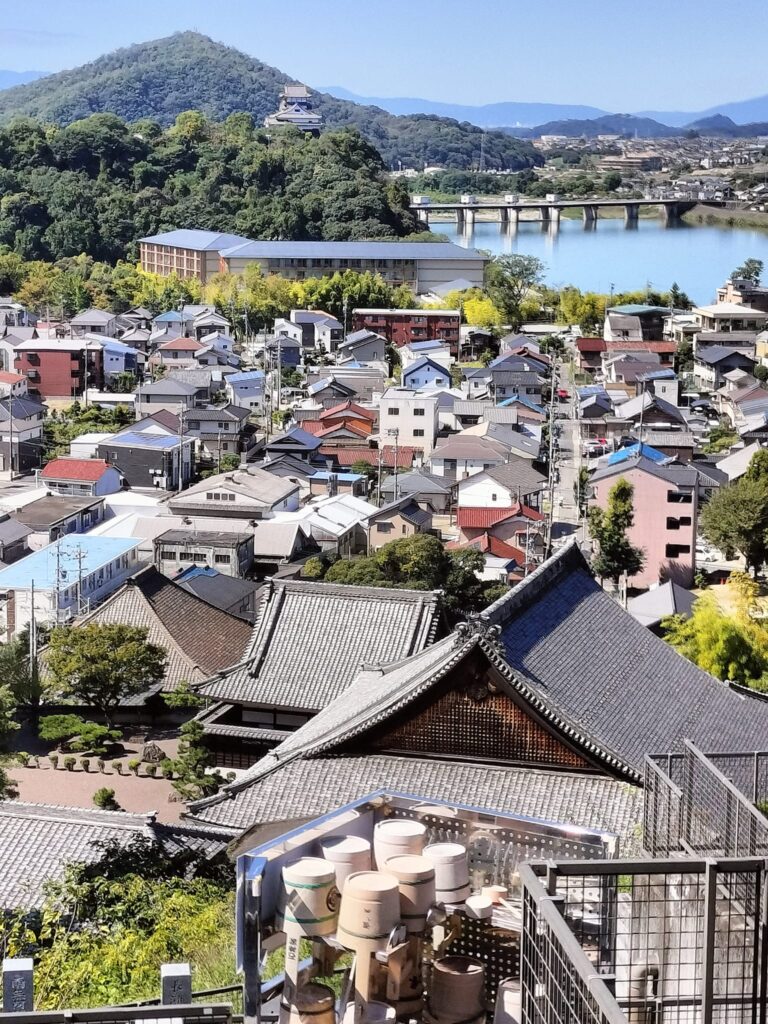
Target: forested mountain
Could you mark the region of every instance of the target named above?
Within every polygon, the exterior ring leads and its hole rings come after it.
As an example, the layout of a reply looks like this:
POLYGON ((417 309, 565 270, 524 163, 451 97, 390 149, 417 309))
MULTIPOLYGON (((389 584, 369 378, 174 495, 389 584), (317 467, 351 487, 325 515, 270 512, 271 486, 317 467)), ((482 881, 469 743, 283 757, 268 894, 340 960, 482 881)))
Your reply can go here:
MULTIPOLYGON (((0 123, 21 115, 64 125, 98 112, 111 112, 129 122, 151 117, 167 127, 182 111, 195 109, 218 121, 239 110, 251 113, 257 124, 276 109, 281 86, 292 79, 277 69, 197 33, 187 32, 121 49, 73 70, 61 72, 28 84, 0 92, 0 123)), ((433 164, 464 168, 478 164, 484 131, 476 126, 434 116, 396 117, 376 107, 360 105, 319 93, 315 102, 330 128, 355 125, 369 142, 374 144, 389 166, 421 166, 433 164)), ((499 132, 487 132, 482 146, 485 168, 521 169, 542 162, 532 146, 499 132)))
POLYGON ((0 247, 7 245, 26 259, 58 259, 83 253, 107 262, 136 254, 135 239, 166 229, 191 226, 261 238, 314 239, 399 238, 419 228, 408 207, 408 190, 387 178, 379 153, 354 130, 328 131, 313 139, 292 128, 280 129, 268 138, 247 113, 233 114, 222 123, 209 122, 200 112, 182 113, 166 131, 149 118, 129 125, 113 114, 97 114, 63 127, 46 128, 32 119, 16 119, 0 130, 0 247))

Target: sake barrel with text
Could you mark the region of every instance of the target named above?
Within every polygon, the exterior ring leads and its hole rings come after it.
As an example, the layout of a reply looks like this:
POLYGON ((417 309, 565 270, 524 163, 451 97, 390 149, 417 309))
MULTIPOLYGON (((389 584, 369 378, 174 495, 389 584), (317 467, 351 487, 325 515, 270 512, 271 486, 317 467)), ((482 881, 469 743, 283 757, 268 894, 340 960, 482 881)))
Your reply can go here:
POLYGON ((435 902, 435 866, 427 857, 416 855, 402 855, 390 858, 387 862, 386 870, 394 875, 398 880, 400 896, 400 916, 409 933, 421 933, 426 925, 426 916, 429 909, 435 902))
POLYGON ((472 1021, 485 1015, 484 994, 484 968, 481 962, 470 957, 454 955, 435 961, 432 971, 428 1002, 430 1016, 443 1024, 459 1024, 459 1022, 472 1021))
POLYGON ((350 874, 371 869, 371 845, 369 841, 362 837, 352 835, 346 836, 337 835, 324 838, 321 842, 322 857, 333 865, 335 870, 337 888, 342 892, 344 882, 350 874))
POLYGON ((387 872, 366 871, 350 874, 345 881, 338 922, 337 939, 346 948, 364 953, 386 948, 387 940, 392 930, 400 921, 400 897, 397 877, 387 872))
POLYGON ((332 989, 319 983, 311 982, 302 986, 296 991, 292 1005, 282 1000, 280 1007, 279 1024, 335 1024, 335 994, 332 989))
POLYGON ((336 929, 339 904, 339 893, 336 887, 334 865, 320 858, 303 858, 283 866, 282 885, 279 896, 276 918, 277 927, 289 934, 311 937, 331 935, 336 929))
POLYGON ((386 870, 386 863, 389 858, 402 855, 418 855, 422 853, 426 839, 426 826, 421 822, 410 819, 388 819, 377 823, 374 829, 374 838, 373 842, 376 867, 380 870, 386 870))
POLYGON ((452 904, 461 903, 470 895, 468 856, 466 848, 459 843, 439 843, 426 846, 423 854, 433 862, 435 869, 435 879, 436 897, 439 901, 452 904))

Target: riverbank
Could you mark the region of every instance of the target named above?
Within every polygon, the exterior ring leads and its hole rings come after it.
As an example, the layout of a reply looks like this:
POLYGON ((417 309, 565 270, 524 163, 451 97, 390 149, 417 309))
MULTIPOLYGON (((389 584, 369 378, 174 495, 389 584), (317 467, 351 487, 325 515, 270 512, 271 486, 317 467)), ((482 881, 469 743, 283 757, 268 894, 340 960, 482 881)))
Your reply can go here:
POLYGON ((742 210, 733 210, 711 207, 699 204, 681 218, 684 223, 691 225, 705 225, 741 228, 757 228, 768 229, 768 211, 742 210))

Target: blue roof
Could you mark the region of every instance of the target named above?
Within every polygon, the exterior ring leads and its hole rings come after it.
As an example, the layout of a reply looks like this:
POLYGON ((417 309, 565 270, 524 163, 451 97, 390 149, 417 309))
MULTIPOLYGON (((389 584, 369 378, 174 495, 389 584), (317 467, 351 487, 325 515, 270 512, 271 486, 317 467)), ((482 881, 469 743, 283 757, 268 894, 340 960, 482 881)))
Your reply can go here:
POLYGON ((154 318, 154 323, 177 323, 181 322, 182 318, 180 314, 174 310, 170 310, 161 314, 154 318))
POLYGON ((667 379, 672 380, 677 378, 675 371, 671 368, 665 368, 665 369, 649 371, 638 375, 638 379, 645 380, 656 380, 667 379))
POLYGON ((322 442, 319 438, 299 427, 295 427, 282 435, 272 438, 266 447, 270 447, 280 442, 287 441, 298 444, 313 450, 321 446, 322 442))
POLYGON ((597 385, 588 385, 577 388, 577 394, 579 399, 582 400, 589 397, 601 394, 607 395, 607 392, 604 386, 596 384, 597 385))
POLYGON ((614 465, 642 455, 655 463, 659 464, 670 461, 670 457, 659 451, 651 446, 644 443, 638 443, 620 449, 610 454, 607 460, 607 465, 614 465))
POLYGON ((427 366, 431 366, 441 374, 450 376, 450 371, 446 369, 443 365, 433 360, 427 356, 422 356, 411 364, 402 372, 402 376, 406 377, 414 371, 419 370, 427 366))
POLYGON ((199 251, 206 250, 220 251, 225 248, 241 245, 250 241, 245 236, 194 229, 178 229, 139 239, 140 242, 152 243, 191 249, 199 251))
POLYGON ((381 259, 410 260, 414 259, 437 260, 487 261, 488 257, 479 251, 448 243, 380 241, 364 242, 359 241, 339 242, 329 241, 323 242, 251 240, 240 244, 233 243, 230 248, 222 248, 221 253, 225 258, 257 258, 381 259))
POLYGON ((156 434, 141 432, 127 431, 118 434, 103 443, 107 446, 134 447, 158 449, 173 449, 180 443, 177 435, 156 434))
POLYGON ((249 370, 227 375, 227 382, 232 383, 246 383, 258 380, 263 380, 265 375, 263 370, 249 370))
POLYGON ((85 535, 69 535, 50 545, 25 557, 0 571, 0 590, 29 588, 33 581, 37 589, 48 590, 56 588, 57 570, 59 574, 59 590, 77 583, 79 576, 85 577, 125 553, 139 547, 139 539, 85 535))
POLYGON ((420 351, 438 348, 448 348, 448 344, 443 342, 438 339, 433 339, 424 341, 410 342, 410 348, 414 351, 420 351))
POLYGON ((327 480, 332 476, 338 480, 344 482, 354 482, 364 478, 364 474, 360 474, 345 472, 330 472, 326 470, 317 470, 312 475, 311 480, 327 480))
POLYGON ((501 407, 508 407, 518 403, 523 405, 533 411, 540 413, 544 412, 544 407, 533 402, 525 396, 521 395, 516 395, 497 404, 501 407))
POLYGON ((212 578, 221 575, 220 572, 207 566, 200 566, 193 564, 176 575, 173 581, 177 583, 195 578, 201 576, 211 577, 212 578))
POLYGON ((637 316, 654 313, 659 314, 669 314, 669 308, 665 307, 642 304, 629 303, 621 305, 609 307, 609 312, 616 312, 620 314, 637 316))

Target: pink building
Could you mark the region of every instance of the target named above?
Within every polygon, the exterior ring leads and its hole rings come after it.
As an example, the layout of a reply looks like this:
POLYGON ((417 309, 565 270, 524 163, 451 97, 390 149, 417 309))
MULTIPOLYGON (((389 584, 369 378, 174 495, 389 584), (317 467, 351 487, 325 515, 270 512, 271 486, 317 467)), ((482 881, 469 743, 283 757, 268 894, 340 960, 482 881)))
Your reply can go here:
POLYGON ((630 542, 643 550, 645 557, 644 569, 628 581, 629 588, 646 589, 660 582, 672 581, 684 587, 692 587, 695 570, 695 552, 698 514, 697 489, 698 474, 694 468, 676 463, 660 464, 641 454, 609 465, 600 467, 591 478, 592 492, 591 504, 606 508, 609 490, 620 478, 627 480, 634 488, 634 523, 629 532, 630 542))

